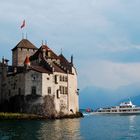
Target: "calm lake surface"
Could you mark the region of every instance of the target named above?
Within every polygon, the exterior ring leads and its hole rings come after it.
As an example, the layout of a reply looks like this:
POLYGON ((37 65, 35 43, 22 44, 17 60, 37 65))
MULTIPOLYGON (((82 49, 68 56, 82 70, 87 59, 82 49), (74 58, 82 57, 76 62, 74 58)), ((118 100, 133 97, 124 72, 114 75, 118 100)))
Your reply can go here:
POLYGON ((140 115, 118 116, 120 115, 93 115, 91 116, 85 116, 84 118, 78 119, 68 119, 49 121, 51 120, 43 121, 11 121, 3 120, 5 121, 0 121, 0 140, 140 140, 140 115))

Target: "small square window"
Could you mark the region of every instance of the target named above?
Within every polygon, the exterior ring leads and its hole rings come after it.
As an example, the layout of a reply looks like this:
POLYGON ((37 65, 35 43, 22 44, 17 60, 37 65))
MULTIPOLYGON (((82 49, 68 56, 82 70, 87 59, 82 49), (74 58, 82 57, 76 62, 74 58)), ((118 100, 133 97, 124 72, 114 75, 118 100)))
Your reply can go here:
POLYGON ((34 86, 32 86, 31 90, 31 94, 34 95, 36 95, 36 87, 34 86))
POLYGON ((48 94, 51 94, 51 87, 48 87, 48 94))

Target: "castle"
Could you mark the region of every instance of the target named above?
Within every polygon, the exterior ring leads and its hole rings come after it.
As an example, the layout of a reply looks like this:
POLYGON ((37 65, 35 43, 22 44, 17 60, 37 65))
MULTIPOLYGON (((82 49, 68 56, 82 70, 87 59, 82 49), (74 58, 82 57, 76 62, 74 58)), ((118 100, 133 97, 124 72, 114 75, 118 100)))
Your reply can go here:
POLYGON ((1 103, 17 95, 25 95, 23 96, 32 95, 38 95, 42 97, 48 96, 53 97, 54 105, 56 112, 62 112, 65 114, 70 114, 75 113, 79 111, 78 94, 79 96, 77 85, 77 74, 76 69, 73 64, 73 56, 71 56, 71 60, 70 62, 64 57, 62 53, 59 55, 55 54, 48 46, 47 44, 42 44, 40 48, 39 49, 34 45, 27 39, 22 39, 12 50, 12 65, 8 65, 8 60, 4 58, 3 58, 1 63, 0 61, 0 101, 1 103))

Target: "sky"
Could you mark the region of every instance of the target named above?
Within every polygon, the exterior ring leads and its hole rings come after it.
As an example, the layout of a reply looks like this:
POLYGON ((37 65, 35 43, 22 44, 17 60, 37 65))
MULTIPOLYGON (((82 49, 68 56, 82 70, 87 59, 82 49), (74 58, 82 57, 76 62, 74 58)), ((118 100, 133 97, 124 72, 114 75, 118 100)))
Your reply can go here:
POLYGON ((43 39, 47 41, 49 47, 59 54, 62 48, 63 53, 70 61, 70 56, 74 54, 74 63, 78 73, 78 85, 81 90, 88 86, 95 86, 114 90, 122 86, 131 85, 140 83, 140 19, 139 15, 140 11, 139 4, 140 6, 140 0, 68 0, 41 0, 37 1, 31 0, 26 0, 22 1, 18 0, 2 0, 0 3, 0 49, 1 47, 0 55, 1 59, 4 56, 10 60, 12 59, 11 50, 22 38, 22 32, 20 28, 23 20, 26 19, 26 27, 23 32, 27 32, 28 38, 35 46, 40 47, 43 39))

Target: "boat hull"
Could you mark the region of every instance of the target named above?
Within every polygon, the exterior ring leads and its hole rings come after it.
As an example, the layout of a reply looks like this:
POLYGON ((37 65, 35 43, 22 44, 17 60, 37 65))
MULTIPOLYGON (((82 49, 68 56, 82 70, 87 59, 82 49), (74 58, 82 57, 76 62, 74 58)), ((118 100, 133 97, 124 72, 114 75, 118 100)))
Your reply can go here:
POLYGON ((94 112, 91 114, 114 114, 127 115, 138 115, 139 114, 140 116, 140 112, 94 112))
POLYGON ((127 115, 131 114, 129 115, 136 114, 140 114, 140 107, 135 106, 137 105, 132 104, 132 102, 130 101, 128 102, 124 102, 122 103, 118 106, 111 107, 101 108, 97 109, 94 113, 95 114, 116 114, 127 115))

